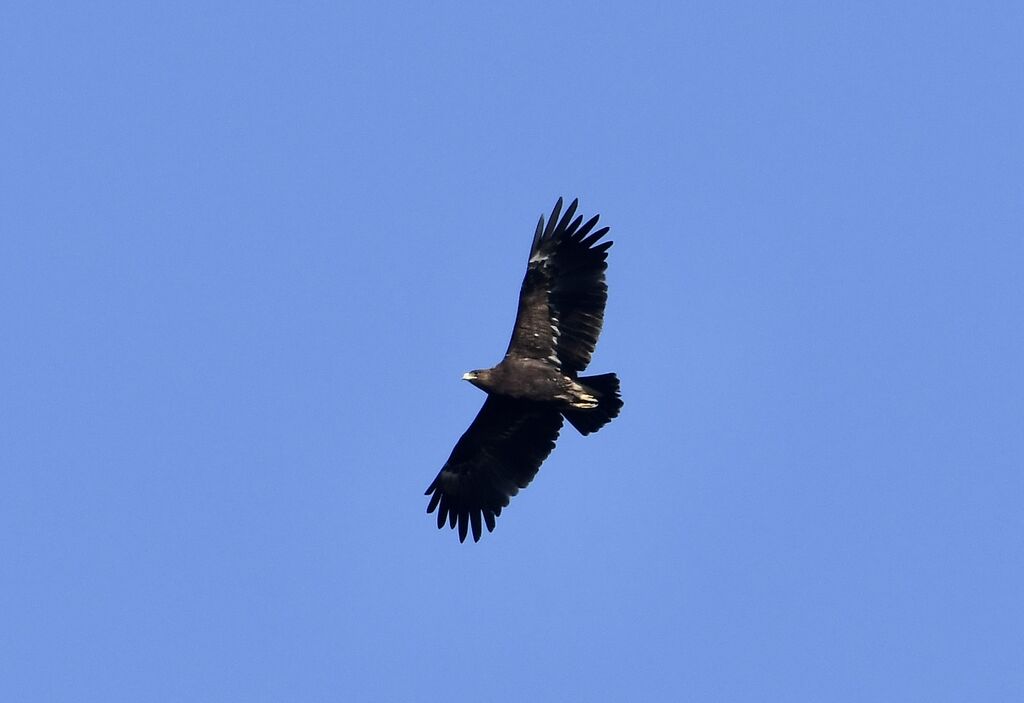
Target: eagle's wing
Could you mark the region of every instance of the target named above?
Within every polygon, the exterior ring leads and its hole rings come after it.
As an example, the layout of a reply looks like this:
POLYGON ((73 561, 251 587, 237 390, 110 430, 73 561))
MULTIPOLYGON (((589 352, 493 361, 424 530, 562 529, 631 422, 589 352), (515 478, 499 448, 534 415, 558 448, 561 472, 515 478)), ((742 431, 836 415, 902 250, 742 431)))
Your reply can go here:
POLYGON ((607 251, 613 241, 598 242, 610 229, 606 227, 592 232, 600 217, 596 215, 581 226, 582 215, 573 219, 578 203, 575 199, 559 220, 562 202, 560 197, 546 225, 542 215, 535 232, 527 270, 521 289, 517 316, 507 355, 552 361, 568 372, 581 372, 589 363, 602 327, 607 294, 605 278, 607 251))
POLYGON ((482 532, 481 517, 490 532, 494 529, 495 519, 513 496, 530 483, 544 460, 552 450, 562 424, 562 417, 555 407, 498 396, 489 396, 475 419, 456 445, 446 463, 424 494, 431 495, 427 512, 437 511, 437 522, 439 529, 447 522, 452 529, 458 524, 460 542, 464 541, 471 524, 474 541, 478 541, 482 532))

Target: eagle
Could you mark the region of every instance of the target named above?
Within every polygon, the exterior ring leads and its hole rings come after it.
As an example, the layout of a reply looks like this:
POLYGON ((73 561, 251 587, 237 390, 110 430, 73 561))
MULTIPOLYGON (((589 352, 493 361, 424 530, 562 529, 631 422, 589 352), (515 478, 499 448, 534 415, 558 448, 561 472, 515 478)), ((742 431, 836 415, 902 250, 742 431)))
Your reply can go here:
POLYGON ((437 526, 458 527, 459 542, 464 542, 471 528, 474 542, 480 540, 483 524, 492 532, 497 518, 515 495, 529 484, 554 447, 565 418, 583 436, 597 431, 619 414, 622 404, 619 381, 614 373, 580 377, 590 362, 602 327, 607 295, 605 276, 610 240, 601 241, 610 228, 596 229, 598 214, 586 221, 576 214, 579 199, 574 200, 560 218, 563 201, 559 198, 546 222, 542 213, 534 234, 510 343, 502 361, 492 368, 470 371, 461 377, 489 394, 478 414, 457 443, 443 467, 424 494, 430 496, 427 513, 437 512, 437 526))

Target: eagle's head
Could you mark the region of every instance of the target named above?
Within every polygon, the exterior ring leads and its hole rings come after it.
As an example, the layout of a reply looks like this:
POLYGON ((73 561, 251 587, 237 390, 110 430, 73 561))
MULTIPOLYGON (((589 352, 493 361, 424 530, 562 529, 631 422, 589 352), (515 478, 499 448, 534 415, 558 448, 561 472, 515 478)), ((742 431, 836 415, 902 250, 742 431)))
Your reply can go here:
POLYGON ((461 378, 480 388, 486 390, 491 379, 491 369, 480 369, 467 372, 461 378))

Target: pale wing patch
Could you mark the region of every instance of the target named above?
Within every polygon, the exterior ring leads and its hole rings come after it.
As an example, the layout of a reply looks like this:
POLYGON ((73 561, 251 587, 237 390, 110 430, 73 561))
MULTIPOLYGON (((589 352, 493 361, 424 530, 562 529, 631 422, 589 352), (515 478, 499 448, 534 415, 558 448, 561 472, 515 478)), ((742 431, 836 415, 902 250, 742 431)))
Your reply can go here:
POLYGON ((552 312, 551 315, 551 328, 553 336, 552 341, 552 352, 546 359, 558 367, 562 366, 557 354, 558 345, 560 333, 558 317, 552 312))

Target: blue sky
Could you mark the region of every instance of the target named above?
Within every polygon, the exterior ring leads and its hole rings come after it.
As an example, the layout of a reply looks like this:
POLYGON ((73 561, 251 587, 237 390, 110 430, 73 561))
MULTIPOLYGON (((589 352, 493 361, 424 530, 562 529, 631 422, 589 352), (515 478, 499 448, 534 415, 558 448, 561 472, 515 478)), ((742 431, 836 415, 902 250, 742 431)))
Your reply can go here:
POLYGON ((543 700, 1011 701, 1024 699, 1024 370, 1024 13, 1017 3, 619 3, 306 3, 4 3, 0 18, 0 698, 6 701, 543 700), (591 438, 567 431, 537 477, 478 545, 436 530, 422 494, 484 399, 460 374, 498 361, 506 346, 534 223, 563 194, 612 227, 607 317, 591 371, 619 373, 626 405, 620 417, 591 438))

